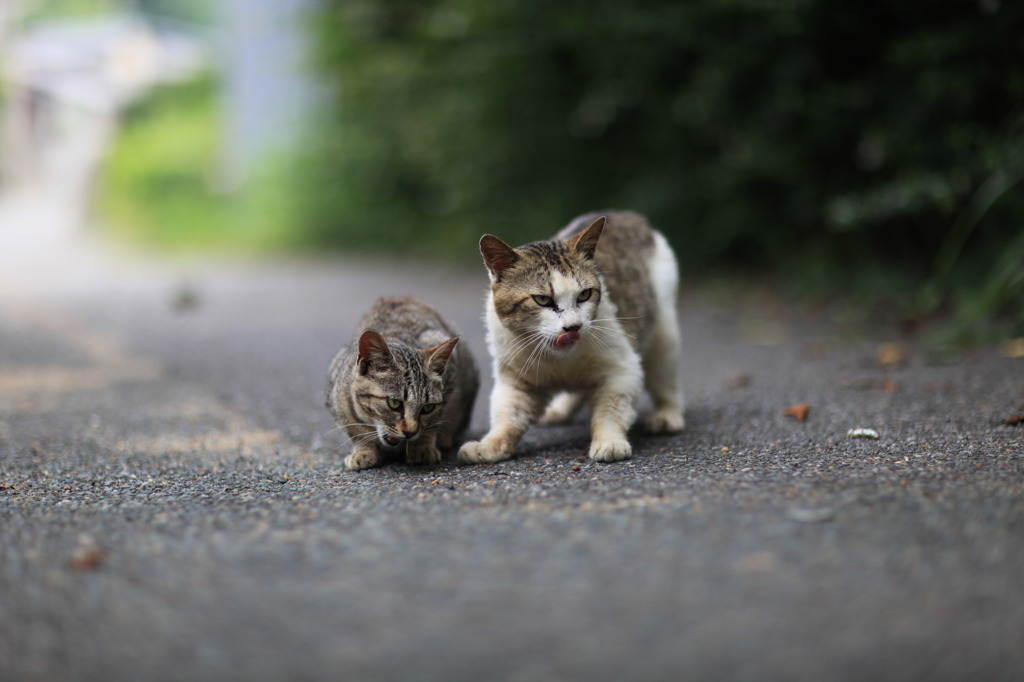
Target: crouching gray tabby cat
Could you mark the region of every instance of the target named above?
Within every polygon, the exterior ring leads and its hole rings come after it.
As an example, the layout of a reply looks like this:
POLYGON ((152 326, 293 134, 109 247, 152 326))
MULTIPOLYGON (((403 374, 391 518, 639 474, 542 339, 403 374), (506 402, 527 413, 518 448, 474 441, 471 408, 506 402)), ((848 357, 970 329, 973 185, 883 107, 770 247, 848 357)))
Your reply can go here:
POLYGON ((413 297, 380 298, 359 322, 352 344, 338 352, 329 367, 327 406, 339 425, 347 431, 354 448, 344 461, 349 470, 359 470, 382 465, 387 452, 404 452, 406 462, 413 464, 435 464, 441 460, 440 451, 452 448, 468 426, 479 385, 478 370, 469 350, 460 344, 457 334, 433 307, 413 297))

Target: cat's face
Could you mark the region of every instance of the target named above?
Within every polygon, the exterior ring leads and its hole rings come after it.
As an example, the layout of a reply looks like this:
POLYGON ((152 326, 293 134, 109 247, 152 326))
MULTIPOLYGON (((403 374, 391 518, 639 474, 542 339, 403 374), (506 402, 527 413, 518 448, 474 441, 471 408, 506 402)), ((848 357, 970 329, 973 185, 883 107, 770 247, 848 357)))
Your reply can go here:
POLYGON ((514 249, 496 237, 485 235, 481 240, 481 252, 490 273, 493 305, 498 318, 505 327, 540 343, 540 347, 557 352, 571 352, 578 341, 594 331, 595 317, 602 293, 593 254, 604 225, 604 218, 599 218, 572 239, 535 242, 514 249))
POLYGON ((458 341, 458 337, 427 350, 417 350, 401 344, 388 344, 376 331, 363 332, 359 342, 359 353, 356 375, 352 384, 352 395, 362 423, 374 425, 380 443, 393 447, 418 439, 424 433, 436 429, 442 420, 443 380, 446 364, 458 341))

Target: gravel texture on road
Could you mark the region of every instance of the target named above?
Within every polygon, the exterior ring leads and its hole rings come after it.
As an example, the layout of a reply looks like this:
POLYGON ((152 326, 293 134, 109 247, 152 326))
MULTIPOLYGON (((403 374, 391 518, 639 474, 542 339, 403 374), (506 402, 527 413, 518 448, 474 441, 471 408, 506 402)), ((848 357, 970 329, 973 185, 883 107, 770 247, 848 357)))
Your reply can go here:
MULTIPOLYGON (((533 428, 516 459, 493 466, 458 466, 450 452, 439 467, 388 466, 355 474, 344 469, 345 440, 323 406, 327 364, 375 296, 414 293, 436 305, 460 327, 481 368, 489 368, 482 328, 484 268, 433 269, 416 263, 332 261, 150 267, 106 260, 90 267, 66 263, 34 278, 0 275, 0 679, 7 680, 705 680, 1015 680, 1024 669, 1024 428, 1003 423, 1024 409, 1024 360, 981 347, 942 365, 886 327, 839 325, 828 308, 801 311, 758 291, 739 297, 687 290, 681 301, 688 428, 671 438, 633 433, 634 459, 610 465, 589 462, 587 424, 533 428), (810 408, 803 422, 783 411, 802 402, 810 408), (879 438, 850 438, 855 428, 874 429, 879 438)), ((486 376, 471 430, 486 431, 489 380, 486 376)))

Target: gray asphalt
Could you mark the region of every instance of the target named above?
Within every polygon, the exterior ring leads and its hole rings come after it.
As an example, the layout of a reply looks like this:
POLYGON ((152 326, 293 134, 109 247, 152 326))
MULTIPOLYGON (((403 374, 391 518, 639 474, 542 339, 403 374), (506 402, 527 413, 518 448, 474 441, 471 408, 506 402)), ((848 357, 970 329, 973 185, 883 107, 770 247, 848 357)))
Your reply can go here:
MULTIPOLYGON (((876 346, 901 339, 894 331, 867 319, 853 327, 834 309, 801 310, 759 290, 731 294, 687 288, 681 304, 688 428, 676 437, 635 435, 632 461, 601 466, 586 460, 587 425, 533 429, 515 460, 492 466, 458 467, 452 455, 433 469, 396 464, 356 474, 344 470, 345 439, 323 407, 326 365, 374 296, 418 293, 455 321, 482 367, 488 367, 481 321, 483 266, 431 268, 420 263, 360 260, 159 266, 85 258, 51 263, 44 270, 0 273, 0 680, 1020 680, 1024 676, 1024 428, 1002 423, 1024 409, 1024 361, 984 347, 937 366, 910 340, 902 363, 880 364, 876 346), (782 413, 796 402, 811 406, 804 423, 782 413), (858 427, 877 430, 878 440, 847 437, 858 427)), ((487 379, 474 416, 473 432, 486 430, 487 379)))

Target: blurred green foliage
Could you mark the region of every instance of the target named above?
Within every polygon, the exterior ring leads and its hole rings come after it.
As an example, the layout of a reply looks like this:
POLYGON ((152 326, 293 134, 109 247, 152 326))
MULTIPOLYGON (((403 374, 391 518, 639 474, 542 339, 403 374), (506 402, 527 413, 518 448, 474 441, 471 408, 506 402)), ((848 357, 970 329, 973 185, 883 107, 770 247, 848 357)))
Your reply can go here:
POLYGON ((904 2, 825 0, 651 0, 640 3, 594 0, 553 3, 536 0, 326 0, 316 21, 317 65, 338 97, 316 137, 305 168, 302 221, 307 241, 350 247, 473 252, 478 235, 491 231, 515 243, 544 237, 584 210, 618 207, 640 210, 668 235, 690 273, 727 268, 782 275, 801 291, 854 293, 896 305, 906 317, 953 309, 960 334, 1023 333, 1024 285, 1024 4, 992 0, 916 0, 904 2))
POLYGON ((57 18, 74 18, 93 17, 124 9, 125 5, 124 0, 21 0, 22 4, 20 11, 23 17, 28 21, 57 18))
POLYGON ((218 9, 214 0, 134 0, 138 10, 147 16, 178 21, 201 26, 210 26, 216 23, 218 9))
POLYGON ((290 206, 292 185, 287 164, 268 160, 264 167, 255 170, 244 191, 229 191, 220 185, 222 176, 220 141, 222 134, 219 93, 216 76, 207 74, 186 82, 162 86, 133 105, 122 116, 119 135, 104 168, 98 199, 105 230, 116 240, 140 247, 179 250, 255 251, 289 246, 294 209, 290 206))
POLYGON ((214 0, 19 0, 22 6, 21 12, 28 21, 61 18, 83 18, 109 15, 115 13, 137 10, 145 14, 197 24, 213 24, 216 11, 214 0))

